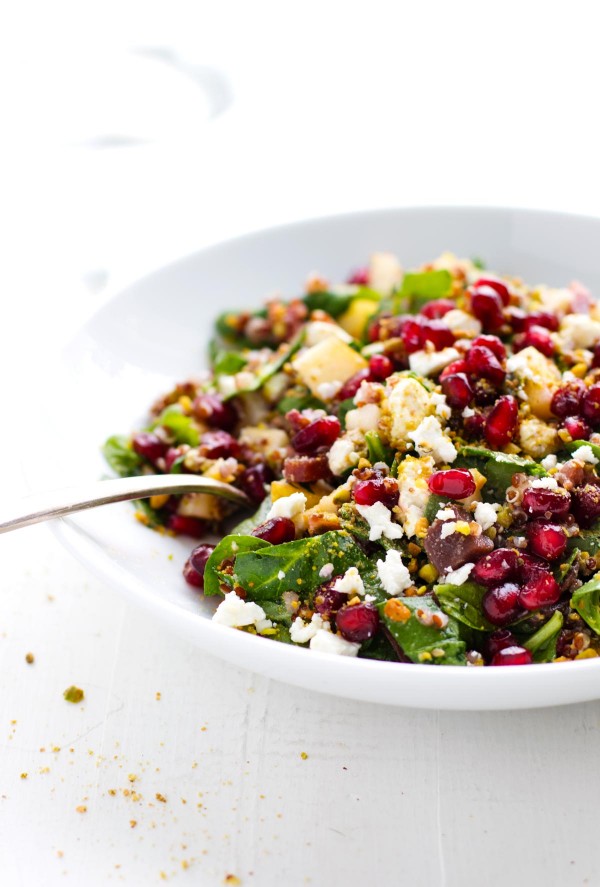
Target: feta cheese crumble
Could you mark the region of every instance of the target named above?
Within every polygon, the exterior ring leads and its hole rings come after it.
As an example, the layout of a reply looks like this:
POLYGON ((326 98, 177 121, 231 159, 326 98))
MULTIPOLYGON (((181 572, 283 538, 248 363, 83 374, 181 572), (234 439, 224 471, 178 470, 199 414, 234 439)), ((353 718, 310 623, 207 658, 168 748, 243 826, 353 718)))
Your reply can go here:
POLYGON ((335 590, 346 593, 351 596, 356 595, 362 596, 366 593, 363 581, 356 567, 351 567, 346 570, 345 574, 337 579, 333 586, 335 590))
POLYGON ((237 628, 254 625, 258 632, 273 626, 272 621, 266 618, 265 612, 258 604, 242 600, 234 591, 225 594, 224 600, 220 603, 212 618, 216 623, 230 627, 237 628))
POLYGON ((438 351, 417 350, 409 355, 409 364, 410 370, 424 377, 437 373, 449 364, 456 360, 460 357, 460 353, 454 347, 448 347, 438 351))
POLYGON ((319 576, 324 579, 330 578, 333 573, 334 567, 333 563, 327 563, 321 568, 319 572, 319 576))
POLYGON ((318 613, 314 613, 310 622, 306 622, 299 616, 292 621, 290 628, 290 637, 293 643, 301 644, 309 642, 316 634, 318 630, 323 629, 324 621, 318 613))
POLYGON ((445 583, 458 586, 464 584, 468 579, 470 574, 474 567, 474 563, 466 563, 461 567, 453 571, 448 572, 443 578, 445 583))
POLYGON ((307 500, 306 496, 302 493, 297 492, 285 497, 282 497, 274 501, 266 517, 266 520, 279 517, 292 519, 297 516, 303 513, 305 509, 307 500))
POLYGON ((574 459, 578 460, 578 461, 594 465, 598 464, 599 460, 595 457, 593 451, 589 445, 585 445, 576 449, 574 453, 572 454, 574 459))
POLYGON ((329 382, 323 382, 317 386, 317 392, 319 397, 325 401, 333 400, 341 388, 343 383, 337 380, 329 382))
POLYGON ((278 579, 281 581, 285 579, 285 572, 282 570, 281 569, 278 573, 278 579))
POLYGON ((387 594, 391 596, 396 596, 408 588, 413 584, 408 569, 402 561, 400 553, 396 550, 390 548, 386 553, 385 561, 377 559, 377 571, 383 587, 387 594))
POLYGON ((439 420, 433 416, 427 416, 420 424, 416 430, 408 433, 408 438, 414 441, 417 450, 421 456, 431 455, 437 463, 451 463, 457 458, 457 451, 451 440, 444 435, 439 420))
POLYGON ((436 514, 436 518, 445 521, 450 520, 454 520, 455 516, 454 508, 449 507, 443 507, 438 510, 436 514))
POLYGON ((552 477, 544 477, 540 478, 536 478, 531 481, 530 486, 531 488, 540 489, 545 489, 552 490, 557 489, 558 485, 557 481, 552 477))
POLYGON ((540 461, 543 468, 547 471, 557 467, 557 462, 558 462, 556 454, 550 454, 540 461))
POLYGON ((475 520, 481 527, 484 532, 496 523, 497 512, 501 509, 499 505, 490 503, 478 502, 476 505, 474 515, 475 520))
POLYGON ((310 642, 310 650, 323 653, 354 657, 358 654, 361 644, 347 641, 339 635, 333 633, 329 630, 323 628, 318 630, 310 642))
POLYGON ((365 505, 356 505, 356 508, 360 515, 366 520, 370 527, 369 536, 369 541, 376 541, 383 536, 391 540, 401 538, 403 535, 402 527, 392 522, 392 515, 389 509, 381 502, 377 502, 371 506, 365 505))
POLYGON ((355 450, 355 445, 350 439, 342 437, 334 442, 328 454, 328 464, 333 475, 340 476, 355 465, 359 460, 360 456, 355 450))
POLYGON ((431 402, 434 407, 435 405, 435 413, 443 419, 446 420, 450 419, 451 415, 451 409, 448 405, 444 394, 434 392, 431 396, 431 402))
POLYGON ((444 539, 454 534, 457 528, 457 522, 452 520, 444 523, 441 529, 440 534, 440 538, 444 539))

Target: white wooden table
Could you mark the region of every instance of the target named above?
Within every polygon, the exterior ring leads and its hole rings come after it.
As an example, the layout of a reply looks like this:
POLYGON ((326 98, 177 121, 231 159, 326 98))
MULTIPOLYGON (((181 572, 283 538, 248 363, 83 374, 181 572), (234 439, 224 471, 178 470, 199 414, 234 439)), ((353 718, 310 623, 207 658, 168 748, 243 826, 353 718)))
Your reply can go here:
MULTIPOLYGON (((173 636, 90 575, 61 548, 46 527, 0 536, 0 881, 1 887, 162 883, 273 885, 405 885, 409 887, 600 884, 598 841, 600 702, 557 709, 511 713, 437 713, 370 706, 304 692, 223 664, 173 636), (68 704, 61 695, 72 683, 86 691, 83 704, 68 704)), ((13 125, 31 141, 5 145, 11 160, 2 202, 11 217, 1 267, 4 312, 0 364, 3 391, 0 453, 3 498, 22 491, 18 441, 33 433, 36 398, 53 396, 44 386, 43 362, 55 359, 56 348, 104 298, 80 281, 125 280, 216 238, 292 218, 373 205, 424 202, 495 202, 600 212, 595 133, 596 35, 591 15, 548 4, 519 4, 518 18, 511 18, 510 3, 483 8, 478 4, 406 5, 392 22, 392 4, 374 4, 371 33, 365 33, 365 8, 355 13, 319 7, 319 28, 300 6, 292 25, 282 17, 282 5, 243 4, 234 30, 225 3, 213 28, 193 28, 191 10, 167 15, 135 3, 99 9, 91 25, 70 8, 81 41, 95 33, 124 45, 179 40, 188 56, 196 40, 210 63, 221 60, 238 88, 238 110, 221 119, 203 142, 92 153, 51 143, 57 90, 39 91, 45 80, 55 86, 52 64, 78 46, 45 4, 34 35, 22 11, 22 45, 31 38, 45 65, 19 81, 24 103, 41 114, 51 136, 35 145, 36 113, 23 117, 15 103, 13 125), (341 63, 333 72, 314 60, 334 54, 341 63), (451 53, 454 38, 466 52, 451 53)), ((44 458, 43 429, 37 429, 40 459, 44 458)))

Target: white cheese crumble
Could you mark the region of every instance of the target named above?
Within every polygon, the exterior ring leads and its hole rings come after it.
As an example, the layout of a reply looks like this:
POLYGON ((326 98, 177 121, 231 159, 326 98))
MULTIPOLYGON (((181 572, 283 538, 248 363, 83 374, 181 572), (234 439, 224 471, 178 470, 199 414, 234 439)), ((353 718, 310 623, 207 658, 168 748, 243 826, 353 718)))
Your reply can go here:
POLYGON ((445 395, 440 393, 433 393, 431 396, 431 402, 435 407, 435 413, 443 419, 448 420, 451 416, 451 408, 448 406, 445 395))
POLYGON ((456 521, 448 521, 443 524, 440 533, 440 538, 444 539, 451 535, 455 533, 457 526, 456 521))
POLYGON ((530 483, 530 488, 541 489, 547 489, 552 490, 557 489, 558 485, 557 481, 552 477, 534 478, 530 483))
POLYGON ((559 331, 557 335, 563 350, 581 349, 586 349, 591 347, 597 342, 600 337, 600 322, 592 320, 588 315, 576 314, 569 314, 562 320, 559 331))
POLYGON ((544 469, 548 471, 553 468, 557 467, 557 456, 554 454, 550 454, 541 460, 541 464, 544 469))
POLYGON ((274 501, 266 517, 266 520, 279 517, 292 519, 300 514, 304 512, 307 500, 305 494, 297 492, 274 501))
POLYGON ((220 603, 211 620, 217 623, 230 627, 236 628, 254 625, 259 632, 274 625, 271 620, 267 619, 264 610, 256 603, 242 600, 234 591, 225 594, 224 600, 220 603))
POLYGON ((310 622, 306 622, 299 616, 292 621, 290 628, 290 637, 292 642, 300 644, 307 643, 316 635, 317 631, 323 629, 324 621, 318 613, 314 613, 310 622))
POLYGON ((427 481, 434 468, 434 463, 432 457, 420 458, 412 456, 406 456, 400 464, 398 471, 398 483, 400 491, 399 505, 403 515, 403 526, 406 534, 409 538, 415 534, 418 522, 422 518, 430 496, 430 492, 427 481))
POLYGON ((449 329, 474 336, 479 335, 482 329, 481 323, 473 316, 459 309, 452 309, 444 315, 443 322, 449 329))
POLYGON ((352 342, 352 337, 336 323, 332 323, 323 321, 311 321, 305 325, 305 333, 304 346, 311 347, 331 337, 335 337, 346 343, 352 342))
POLYGON ((375 403, 368 403, 356 409, 348 411, 345 417, 346 429, 349 431, 358 431, 365 432, 376 429, 381 415, 381 410, 375 403))
POLYGON ((457 451, 450 439, 444 435, 439 420, 433 416, 428 416, 423 420, 415 431, 408 433, 407 437, 414 441, 417 450, 421 456, 431 455, 437 463, 451 463, 456 459, 457 451))
POLYGON ((318 385, 316 390, 320 398, 325 401, 333 400, 341 388, 343 384, 342 382, 336 380, 329 382, 324 382, 318 385))
POLYGON ((436 518, 444 521, 449 520, 455 520, 455 513, 453 508, 449 507, 441 507, 436 514, 436 518))
POLYGON ((346 593, 351 596, 356 595, 363 596, 365 592, 363 581, 356 567, 351 567, 346 570, 345 574, 337 579, 333 586, 335 590, 346 593))
POLYGON ((281 581, 285 579, 285 572, 282 570, 281 569, 278 573, 278 579, 281 581))
POLYGON ((310 642, 310 648, 312 651, 352 657, 357 655, 361 645, 347 641, 342 637, 323 628, 318 630, 310 642))
POLYGON ((343 474, 349 469, 353 467, 359 460, 360 456, 355 450, 355 445, 350 439, 341 437, 334 442, 328 454, 328 463, 332 474, 339 476, 343 474))
POLYGON ((386 553, 385 561, 377 559, 377 571, 383 587, 387 594, 391 596, 396 596, 413 584, 408 570, 402 561, 400 554, 397 550, 389 549, 386 553))
POLYGON ((461 357, 459 353, 454 347, 448 347, 438 351, 417 350, 409 355, 409 366, 412 371, 424 377, 429 375, 438 373, 446 366, 461 357))
POLYGON ((464 584, 468 579, 471 572, 474 567, 474 563, 466 563, 461 567, 453 571, 448 572, 443 578, 445 583, 458 586, 464 584))
POLYGON ((594 456, 593 451, 589 445, 585 445, 576 449, 573 453, 573 458, 579 461, 593 465, 597 465, 599 460, 594 456))
POLYGON ((492 527, 496 522, 496 517, 500 507, 499 505, 490 503, 477 502, 474 514, 475 521, 480 525, 483 531, 484 531, 492 527))
POLYGON ((365 505, 356 505, 356 509, 367 522, 370 528, 369 535, 369 541, 375 541, 379 539, 383 536, 391 540, 401 538, 403 535, 402 527, 392 522, 392 515, 389 509, 381 502, 377 502, 371 506, 365 505))
POLYGON ((319 574, 320 578, 329 579, 333 573, 334 567, 333 563, 327 563, 320 569, 319 574))
POLYGON ((475 415, 475 410, 467 406, 463 409, 462 413, 462 417, 465 418, 469 418, 475 415))
POLYGON ((392 446, 400 447, 405 444, 407 433, 417 428, 430 410, 430 395, 420 382, 411 377, 401 377, 395 385, 389 384, 387 388, 388 406, 392 421, 389 435, 392 446))

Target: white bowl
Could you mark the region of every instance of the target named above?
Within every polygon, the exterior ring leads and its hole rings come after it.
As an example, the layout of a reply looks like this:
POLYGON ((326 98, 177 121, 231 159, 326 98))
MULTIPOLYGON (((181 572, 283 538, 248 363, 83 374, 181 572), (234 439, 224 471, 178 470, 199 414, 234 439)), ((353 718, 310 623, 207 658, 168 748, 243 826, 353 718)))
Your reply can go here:
MULTIPOLYGON (((275 291, 291 297, 299 292, 308 273, 317 270, 333 281, 343 281, 350 269, 365 262, 373 251, 393 250, 407 267, 427 260, 448 249, 461 256, 481 256, 490 269, 522 276, 526 281, 563 285, 576 277, 600 293, 600 220, 542 212, 503 209, 423 208, 367 212, 306 222, 262 232, 202 251, 148 276, 114 297, 80 332, 65 351, 47 390, 54 392, 47 410, 48 446, 41 466, 30 465, 30 484, 37 489, 98 477, 106 472, 98 447, 112 433, 127 433, 157 395, 201 369, 214 318, 223 309, 255 306, 275 291)), ((131 505, 124 503, 56 523, 58 537, 80 560, 132 600, 147 607, 166 625, 207 651, 236 664, 286 682, 337 695, 386 704, 449 709, 502 709, 545 706, 600 698, 600 660, 523 667, 475 668, 398 664, 330 656, 259 638, 211 623, 213 604, 203 600, 182 579, 181 568, 193 541, 176 540, 150 532, 135 522, 131 505)))

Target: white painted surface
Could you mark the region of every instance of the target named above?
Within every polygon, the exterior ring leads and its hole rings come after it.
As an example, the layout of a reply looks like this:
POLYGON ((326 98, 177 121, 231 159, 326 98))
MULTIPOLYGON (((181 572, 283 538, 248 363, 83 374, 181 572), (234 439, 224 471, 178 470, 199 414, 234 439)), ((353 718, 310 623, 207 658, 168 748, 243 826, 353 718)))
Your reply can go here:
MULTIPOLYGON (((217 19, 195 21, 191 3, 167 10, 147 4, 62 5, 19 4, 17 28, 3 28, 11 99, 4 117, 3 208, 4 212, 1 457, 3 494, 21 490, 16 456, 37 398, 53 396, 43 388, 43 360, 52 360, 52 340, 67 337, 102 300, 80 284, 81 274, 125 280, 201 245, 264 224, 361 206, 421 202, 511 203, 599 213, 595 97, 598 69, 593 4, 519 3, 494 4, 373 4, 374 27, 366 34, 364 4, 352 15, 333 3, 313 21, 309 3, 292 15, 286 5, 245 4, 236 28, 227 3, 217 19), (240 105, 217 123, 213 140, 174 150, 160 144, 129 152, 59 149, 61 129, 73 114, 57 58, 84 62, 89 55, 77 35, 123 50, 133 43, 175 43, 231 70, 240 105), (36 370, 36 386, 23 386, 28 365, 36 370), (340 63, 323 74, 332 52, 340 63), (498 118, 509 135, 497 136, 498 118)), ((462 885, 599 885, 596 840, 600 703, 533 712, 462 714, 394 710, 314 695, 229 667, 176 639, 84 572, 43 527, 0 538, 0 880, 2 887, 163 883, 218 885, 232 872, 246 885, 462 885), (83 706, 64 703, 61 692, 73 682, 86 690, 83 706), (123 796, 123 789, 140 792, 139 802, 123 796)))

